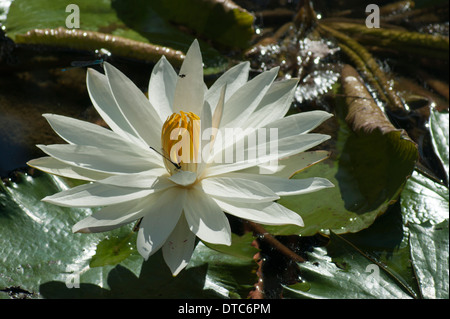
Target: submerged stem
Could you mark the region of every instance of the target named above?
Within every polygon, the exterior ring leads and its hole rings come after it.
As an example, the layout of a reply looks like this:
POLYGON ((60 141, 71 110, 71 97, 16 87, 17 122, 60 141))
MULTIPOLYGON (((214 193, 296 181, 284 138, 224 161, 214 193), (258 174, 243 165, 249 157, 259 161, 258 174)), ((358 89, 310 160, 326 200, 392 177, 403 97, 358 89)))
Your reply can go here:
POLYGON ((246 221, 250 229, 257 234, 262 236, 264 240, 280 252, 291 259, 297 262, 305 262, 305 259, 303 258, 287 247, 266 231, 264 227, 256 223, 250 221, 246 221))
POLYGON ((328 36, 330 35, 336 38, 340 47, 365 75, 370 83, 374 85, 380 96, 384 101, 390 110, 394 113, 404 113, 405 109, 401 100, 389 85, 389 82, 386 76, 370 53, 361 45, 356 41, 347 35, 341 32, 336 30, 322 23, 318 25, 318 30, 323 34, 328 36))
POLYGON ((134 226, 132 231, 135 232, 137 232, 139 229, 141 222, 143 218, 140 218, 140 220, 139 218, 134 226))

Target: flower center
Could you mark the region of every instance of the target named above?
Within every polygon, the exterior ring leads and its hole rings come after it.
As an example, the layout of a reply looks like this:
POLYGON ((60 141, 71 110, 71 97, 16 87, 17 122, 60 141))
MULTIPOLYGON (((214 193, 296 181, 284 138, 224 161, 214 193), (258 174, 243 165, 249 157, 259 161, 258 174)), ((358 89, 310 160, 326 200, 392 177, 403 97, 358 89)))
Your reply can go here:
POLYGON ((165 156, 164 163, 169 173, 174 174, 178 166, 181 170, 196 172, 200 137, 200 117, 193 113, 180 111, 180 114, 174 113, 168 117, 162 127, 161 140, 162 149, 165 156))

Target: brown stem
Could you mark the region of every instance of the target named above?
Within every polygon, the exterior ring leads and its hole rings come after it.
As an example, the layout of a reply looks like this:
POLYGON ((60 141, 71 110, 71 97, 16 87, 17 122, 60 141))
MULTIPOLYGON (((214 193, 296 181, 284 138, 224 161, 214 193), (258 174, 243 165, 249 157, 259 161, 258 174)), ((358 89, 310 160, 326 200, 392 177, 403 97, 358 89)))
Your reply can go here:
POLYGON ((250 221, 246 221, 250 229, 255 233, 259 235, 261 235, 262 239, 264 240, 279 251, 280 252, 291 259, 297 262, 303 262, 306 260, 300 256, 287 247, 266 231, 264 227, 260 225, 250 221))
POLYGON ((139 229, 141 222, 143 218, 140 218, 140 220, 139 218, 133 228, 133 232, 137 232, 139 229))

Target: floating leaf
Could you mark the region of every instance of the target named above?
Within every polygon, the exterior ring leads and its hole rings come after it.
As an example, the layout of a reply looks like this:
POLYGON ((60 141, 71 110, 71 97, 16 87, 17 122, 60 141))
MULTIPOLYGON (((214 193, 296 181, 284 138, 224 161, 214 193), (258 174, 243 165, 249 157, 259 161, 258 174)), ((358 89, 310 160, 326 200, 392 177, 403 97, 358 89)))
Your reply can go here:
MULTIPOLYGON (((66 27, 66 20, 70 13, 66 11, 66 7, 74 1, 66 0, 39 0, 33 1, 20 0, 12 2, 8 12, 7 18, 4 24, 6 35, 15 41, 17 34, 24 34, 33 29, 52 29, 62 27, 66 27)), ((80 28, 89 31, 99 31, 107 29, 114 25, 114 30, 123 29, 130 30, 117 17, 116 13, 111 8, 110 1, 101 1, 95 2, 83 0, 76 2, 80 13, 80 28)), ((131 32, 129 38, 136 40, 142 40, 138 33, 134 32, 132 36, 131 32)))
MULTIPOLYGON (((420 224, 425 223, 438 224, 449 218, 449 191, 448 186, 445 186, 415 171, 406 184, 404 190, 401 195, 401 202, 404 219, 404 224, 411 223, 420 224)), ((435 149, 437 156, 441 161, 448 175, 448 147, 449 149, 448 113, 432 110, 430 116, 430 128, 432 143, 435 149)))
POLYGON ((230 246, 222 245, 212 244, 205 242, 204 243, 206 246, 219 252, 247 261, 252 261, 254 256, 258 251, 258 249, 252 246, 252 243, 255 239, 250 232, 249 232, 241 236, 235 235, 237 234, 232 233, 232 243, 230 246))
MULTIPOLYGON (((185 33, 176 28, 163 18, 148 4, 152 2, 108 0, 92 2, 88 0, 81 0, 76 2, 80 13, 80 29, 66 29, 66 20, 70 13, 66 11, 66 7, 74 2, 69 0, 37 0, 33 1, 17 0, 11 4, 4 26, 7 36, 17 43, 37 45, 56 45, 69 48, 85 50, 94 50, 104 48, 117 55, 147 61, 157 61, 163 53, 176 65, 180 65, 183 58, 182 52, 186 51, 195 37, 185 33)), ((205 62, 209 67, 221 65, 224 60, 217 51, 206 43, 202 42, 202 51, 205 62)))
POLYGON ((414 224, 409 224, 411 253, 412 260, 422 294, 424 298, 439 299, 449 299, 449 224, 448 219, 439 224, 433 225, 429 223, 420 225, 414 224))
POLYGON ((419 298, 420 294, 418 284, 412 264, 408 239, 408 234, 404 231, 403 224, 403 217, 400 202, 393 205, 369 227, 357 233, 352 233, 340 235, 340 237, 352 245, 368 258, 377 263, 385 269, 389 271, 393 278, 415 296, 419 298))
POLYGON ((78 289, 68 289, 62 281, 50 281, 40 285, 40 293, 45 298, 165 298, 188 299, 197 298, 246 298, 257 277, 252 275, 257 263, 244 261, 224 255, 207 247, 203 243, 199 242, 192 256, 190 264, 177 276, 173 277, 163 259, 161 251, 156 252, 146 262, 139 264, 132 264, 133 258, 127 260, 126 264, 122 263, 112 268, 98 268, 107 270, 104 286, 87 283, 82 281, 78 289))
POLYGON ((442 163, 447 174, 447 180, 448 182, 449 170, 449 144, 450 146, 449 137, 449 112, 440 112, 434 109, 432 109, 430 113, 430 119, 429 123, 432 140, 433 145, 436 152, 442 163))
POLYGON ((426 222, 430 222, 434 224, 441 222, 449 217, 449 191, 447 187, 435 182, 415 171, 406 184, 401 196, 401 204, 405 223, 410 222, 418 224, 426 222))
POLYGON ((231 1, 207 0, 194 0, 190 1, 180 0, 155 0, 150 2, 152 7, 162 16, 175 23, 187 26, 194 30, 198 33, 216 42, 224 45, 243 49, 247 47, 254 33, 253 26, 254 17, 248 12, 231 1))
POLYGON ((136 239, 135 233, 131 232, 123 236, 116 236, 108 237, 102 240, 97 244, 96 253, 92 258, 89 264, 90 267, 99 267, 107 265, 115 265, 119 263, 127 258, 132 254, 136 252, 134 248, 136 239))
POLYGON ((180 67, 185 55, 180 51, 175 50, 168 48, 154 45, 117 36, 112 36, 99 32, 73 29, 71 30, 59 27, 55 29, 34 29, 24 34, 20 34, 16 35, 16 42, 19 43, 45 45, 64 47, 81 50, 89 50, 93 51, 99 48, 105 49, 112 53, 120 56, 156 62, 163 54, 175 66, 180 67))
POLYGON ((339 234, 350 232, 357 232, 371 225, 377 216, 381 215, 398 197, 409 176, 412 172, 418 155, 416 145, 407 137, 403 131, 395 129, 386 118, 358 78, 357 73, 351 68, 345 68, 342 75, 343 90, 347 98, 347 106, 339 105, 337 118, 340 126, 336 143, 337 151, 330 158, 297 174, 293 178, 305 178, 319 176, 329 179, 336 187, 298 196, 282 197, 278 202, 299 213, 304 221, 305 227, 301 228, 294 226, 266 227, 269 231, 280 235, 298 233, 304 236, 309 236, 319 232, 325 232, 329 229, 339 234))
POLYGON ((19 174, 16 181, 5 186, 0 181, 0 275, 0 289, 13 286, 18 286, 32 293, 38 295, 40 285, 48 281, 59 280, 63 282, 74 274, 83 274, 87 282, 101 284, 103 280, 101 271, 93 271, 86 273, 89 261, 94 252, 97 242, 105 235, 97 234, 90 236, 72 233, 72 226, 79 220, 92 213, 91 209, 71 209, 40 202, 43 197, 69 187, 63 179, 44 174, 35 177, 19 174))
MULTIPOLYGON (((205 279, 204 289, 210 289, 214 290, 223 297, 230 298, 247 298, 248 294, 253 288, 254 283, 257 281, 256 272, 257 264, 253 259, 245 258, 237 258, 209 248, 200 241, 194 252, 193 256, 187 269, 195 269, 199 267, 207 267, 207 272, 205 279)), ((252 247, 249 247, 250 255, 253 251, 252 247)), ((249 252, 244 254, 249 257, 249 252)))
MULTIPOLYGON (((449 231, 448 227, 449 209, 449 188, 417 172, 415 172, 406 184, 401 196, 401 203, 405 233, 409 235, 409 240, 411 259, 420 289, 422 298, 449 298, 448 286, 449 252, 448 240, 449 231)), ((449 144, 448 133, 448 113, 441 113, 432 109, 430 116, 430 128, 433 145, 448 174, 448 148, 449 144)))
POLYGON ((28 298, 230 298, 246 298, 256 280, 255 270, 258 265, 249 257, 253 252, 252 247, 245 248, 244 243, 251 241, 251 236, 242 237, 241 245, 237 242, 242 259, 227 255, 207 247, 200 242, 195 249, 189 265, 177 277, 173 277, 162 256, 160 251, 153 255, 145 262, 140 255, 131 250, 130 243, 136 237, 131 230, 131 224, 106 233, 90 234, 72 234, 72 226, 78 221, 93 213, 90 209, 69 208, 52 205, 41 201, 43 197, 69 187, 68 180, 42 173, 33 177, 22 174, 17 175, 17 181, 4 184, 0 183, 0 299, 24 296, 28 298))
POLYGON ((298 264, 301 271, 302 283, 297 284, 285 287, 285 297, 290 298, 318 298, 341 299, 365 299, 369 298, 386 299, 406 299, 412 297, 405 288, 379 265, 363 254, 352 244, 338 236, 331 233, 330 240, 330 244, 326 247, 315 248, 313 252, 308 253, 308 262, 298 264))

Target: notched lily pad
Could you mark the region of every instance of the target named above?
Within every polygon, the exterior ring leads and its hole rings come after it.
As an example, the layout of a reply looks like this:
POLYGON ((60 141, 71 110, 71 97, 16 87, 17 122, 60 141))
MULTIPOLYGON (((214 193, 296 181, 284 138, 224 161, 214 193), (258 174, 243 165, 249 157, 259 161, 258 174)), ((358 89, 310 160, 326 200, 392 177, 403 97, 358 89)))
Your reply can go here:
POLYGON ((195 0, 191 1, 179 0, 157 0, 151 2, 152 8, 169 21, 184 25, 189 27, 202 35, 207 37, 213 41, 223 45, 240 48, 246 48, 248 45, 254 33, 253 25, 254 17, 244 9, 237 5, 232 1, 204 0, 195 0))
POLYGON ((397 194, 413 170, 418 157, 417 146, 407 135, 403 130, 396 129, 390 122, 376 104, 363 84, 359 79, 358 73, 351 67, 347 65, 343 67, 342 75, 343 89, 346 96, 346 103, 348 108, 345 120, 355 134, 350 137, 344 149, 348 147, 349 159, 358 187, 365 196, 368 202, 376 205, 388 198, 395 199, 397 194), (376 152, 368 152, 367 147, 377 150, 376 152))
POLYGON ((266 228, 277 235, 298 234, 305 236, 311 236, 318 232, 327 233, 329 229, 338 234, 353 232, 357 232, 370 226, 379 215, 383 214, 392 203, 396 201, 404 185, 411 174, 418 156, 416 144, 410 140, 403 131, 395 129, 384 115, 360 80, 356 71, 348 66, 342 70, 342 92, 347 96, 346 103, 338 103, 336 107, 337 119, 340 127, 336 143, 337 151, 330 158, 314 166, 303 172, 296 174, 293 178, 305 178, 317 176, 328 178, 336 187, 298 196, 282 197, 279 202, 300 214, 304 220, 305 228, 291 226, 271 227, 266 228))
POLYGON ((136 238, 136 234, 133 232, 129 232, 131 233, 120 236, 114 236, 108 237, 102 240, 97 244, 96 253, 92 258, 89 264, 91 268, 95 267, 99 267, 107 265, 115 265, 119 263, 127 258, 132 254, 137 254, 135 247, 136 238))

